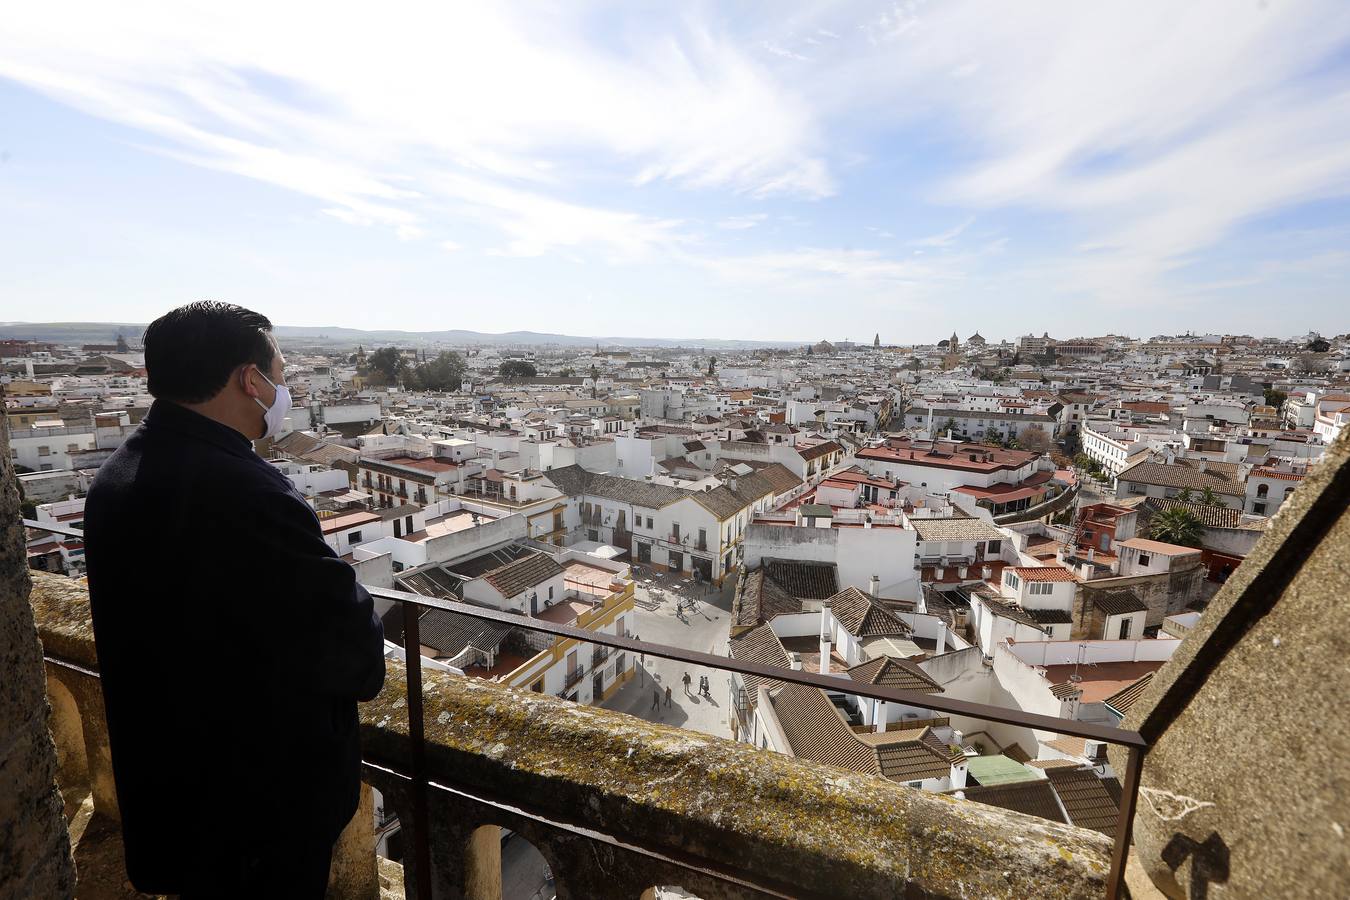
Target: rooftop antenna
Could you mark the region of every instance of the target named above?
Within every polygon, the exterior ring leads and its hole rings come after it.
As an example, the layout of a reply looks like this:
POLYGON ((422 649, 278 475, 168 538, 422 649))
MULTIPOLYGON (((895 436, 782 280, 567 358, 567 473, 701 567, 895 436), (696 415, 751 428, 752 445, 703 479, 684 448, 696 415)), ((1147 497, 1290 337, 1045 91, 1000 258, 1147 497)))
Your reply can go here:
POLYGON ((1088 646, 1085 642, 1078 643, 1078 651, 1073 673, 1069 677, 1070 682, 1076 684, 1081 683, 1082 677, 1078 671, 1079 666, 1085 663, 1086 650, 1088 646))

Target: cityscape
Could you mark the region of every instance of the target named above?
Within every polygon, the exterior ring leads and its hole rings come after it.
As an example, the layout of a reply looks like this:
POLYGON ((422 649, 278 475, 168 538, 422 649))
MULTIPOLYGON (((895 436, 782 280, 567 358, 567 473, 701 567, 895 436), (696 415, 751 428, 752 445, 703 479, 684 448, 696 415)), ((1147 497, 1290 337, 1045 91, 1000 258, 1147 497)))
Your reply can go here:
POLYGON ((1138 0, 1128 3, 873 0, 650 4, 624 2, 100 4, 8 4, 0 43, 0 900, 321 900, 1338 900, 1350 896, 1350 629, 1350 185, 1350 4, 1336 0, 1138 0))
MULTIPOLYGON (((688 730, 948 797, 1039 817, 1114 837, 1123 775, 1103 741, 943 712, 939 701, 968 701, 1117 729, 1350 421, 1350 335, 1273 338, 1209 334, 988 339, 976 332, 919 344, 831 341, 758 349, 409 341, 387 344, 283 336, 291 405, 279 433, 254 447, 311 505, 331 552, 350 563, 362 584, 512 615, 484 621, 451 609, 419 609, 417 640, 424 670, 688 730), (538 622, 836 679, 834 688, 788 683, 530 630, 538 622), (910 691, 905 704, 850 694, 846 683, 910 691)), ((106 343, 11 337, 0 340, 10 459, 17 477, 29 569, 67 580, 83 576, 83 499, 100 466, 136 428, 151 402, 136 327, 108 326, 106 343)), ((500 849, 503 897, 549 896, 555 877, 535 847, 507 834, 500 849)), ((369 824, 378 857, 398 863, 408 851, 399 814, 376 794, 369 824)), ((406 606, 377 595, 389 659, 405 659, 406 606)), ((65 326, 29 325, 23 331, 58 336, 65 326)))

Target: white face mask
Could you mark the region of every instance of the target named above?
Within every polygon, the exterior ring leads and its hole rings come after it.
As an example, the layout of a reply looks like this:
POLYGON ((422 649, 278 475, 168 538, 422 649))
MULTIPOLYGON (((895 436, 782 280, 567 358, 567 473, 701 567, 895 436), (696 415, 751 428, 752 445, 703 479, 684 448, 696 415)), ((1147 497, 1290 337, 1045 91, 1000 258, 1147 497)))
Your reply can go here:
POLYGON ((291 395, 288 387, 284 384, 279 385, 274 383, 258 369, 258 374, 274 388, 275 396, 270 407, 264 404, 255 396, 254 401, 264 410, 265 432, 259 439, 272 438, 278 434, 292 405, 291 395))

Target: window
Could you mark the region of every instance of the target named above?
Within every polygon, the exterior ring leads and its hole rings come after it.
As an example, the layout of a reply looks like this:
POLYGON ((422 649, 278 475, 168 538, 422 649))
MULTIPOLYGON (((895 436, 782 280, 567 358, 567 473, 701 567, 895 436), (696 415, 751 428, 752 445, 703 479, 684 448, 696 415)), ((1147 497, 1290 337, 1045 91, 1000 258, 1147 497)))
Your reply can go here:
POLYGON ((680 542, 680 526, 678 522, 672 522, 672 535, 675 542, 680 542))
POLYGON ((646 526, 649 530, 654 528, 654 522, 652 517, 648 516, 646 519, 646 526))
POLYGON ((349 533, 349 543, 354 545, 360 542, 362 537, 362 534, 360 530, 356 530, 349 533))
POLYGON ((1138 559, 1138 564, 1142 566, 1148 566, 1151 561, 1151 555, 1144 553, 1140 553, 1138 559))
POLYGON ((554 586, 550 585, 548 588, 548 600, 552 601, 554 597, 554 586))
POLYGON ((992 540, 987 543, 987 552, 991 554, 996 554, 1001 552, 1001 540, 992 540))
POLYGON ((1256 496, 1259 498, 1263 498, 1267 497, 1269 489, 1269 485, 1263 483, 1258 486, 1256 496))
POLYGON ((53 465, 49 463, 43 463, 45 464, 40 464, 39 469, 41 471, 49 471, 53 469, 53 465))
POLYGON ((1119 632, 1119 639, 1122 640, 1128 639, 1130 635, 1132 623, 1131 619, 1127 617, 1121 620, 1119 632))
POLYGON ((40 445, 38 448, 38 456, 42 457, 49 456, 51 453, 50 447, 46 445, 40 445))
POLYGON ((71 443, 67 445, 67 452, 69 453, 78 452, 80 448, 77 443, 71 443))
POLYGON ((1053 593, 1053 584, 1049 582, 1034 582, 1029 584, 1029 593, 1035 595, 1049 595, 1053 593))
POLYGON ((1263 502, 1258 502, 1253 504, 1253 511, 1255 514, 1262 515, 1266 512, 1266 504, 1263 502))
POLYGON ((393 523, 394 529, 394 536, 397 538, 402 536, 402 523, 396 518, 393 523))

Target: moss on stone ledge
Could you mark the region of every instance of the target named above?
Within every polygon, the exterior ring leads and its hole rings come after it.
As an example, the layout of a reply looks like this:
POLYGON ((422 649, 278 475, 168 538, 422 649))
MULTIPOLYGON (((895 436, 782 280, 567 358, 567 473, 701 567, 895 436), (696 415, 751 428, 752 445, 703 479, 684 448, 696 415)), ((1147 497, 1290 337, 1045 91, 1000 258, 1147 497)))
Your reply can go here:
POLYGON ((39 634, 45 653, 90 668, 97 668, 97 663, 87 587, 85 581, 33 570, 30 600, 39 634))
MULTIPOLYGON (((694 854, 755 879, 792 885, 804 893, 854 897, 1088 898, 1102 895, 1109 863, 1110 841, 1097 833, 904 787, 889 781, 794 759, 739 743, 648 722, 616 712, 573 704, 553 697, 428 670, 424 672, 428 769, 434 780, 465 785, 642 846, 694 854)), ((91 667, 97 667, 85 585, 67 578, 34 573, 32 603, 46 652, 91 667)), ((408 770, 407 711, 404 664, 391 660, 385 689, 375 701, 362 706, 363 755, 373 762, 408 770)))
MULTIPOLYGON (((901 786, 886 780, 798 760, 736 742, 651 723, 627 715, 428 670, 424 673, 428 771, 529 805, 539 812, 575 822, 637 844, 692 853, 755 877, 794 885, 806 892, 855 897, 930 896, 975 897, 1098 897, 1103 893, 1111 843, 1100 834, 901 786)), ((391 661, 385 692, 362 709, 365 756, 407 769, 407 712, 403 663, 391 661)))

